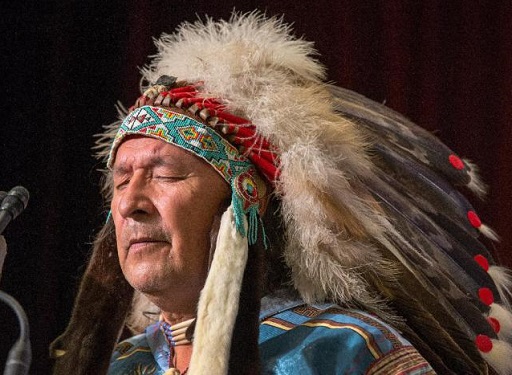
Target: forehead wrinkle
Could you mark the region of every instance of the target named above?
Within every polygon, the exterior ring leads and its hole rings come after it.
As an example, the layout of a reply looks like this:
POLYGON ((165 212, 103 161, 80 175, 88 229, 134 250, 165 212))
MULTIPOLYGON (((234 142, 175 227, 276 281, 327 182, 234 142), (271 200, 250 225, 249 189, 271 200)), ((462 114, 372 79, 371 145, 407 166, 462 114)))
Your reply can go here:
MULTIPOLYGON (((188 160, 185 158, 169 153, 164 154, 152 154, 143 158, 142 159, 142 166, 145 168, 151 168, 163 166, 181 166, 190 164, 190 159, 188 160)), ((130 156, 121 160, 117 159, 113 167, 113 175, 122 175, 130 172, 133 168, 132 155, 128 155, 130 156)))

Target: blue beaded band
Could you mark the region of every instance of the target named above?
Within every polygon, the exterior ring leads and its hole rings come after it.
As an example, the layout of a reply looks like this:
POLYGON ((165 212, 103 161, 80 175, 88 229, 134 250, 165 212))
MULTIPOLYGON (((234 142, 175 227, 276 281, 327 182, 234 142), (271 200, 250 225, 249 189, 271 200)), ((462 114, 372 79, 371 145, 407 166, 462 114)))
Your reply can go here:
POLYGON ((116 135, 111 148, 107 164, 108 168, 112 167, 117 149, 125 137, 129 135, 141 135, 162 140, 192 152, 210 164, 230 185, 232 192, 232 201, 237 231, 243 236, 247 236, 249 244, 256 243, 258 228, 259 197, 255 179, 256 169, 247 157, 240 154, 238 150, 213 129, 202 123, 182 114, 158 107, 150 106, 144 106, 136 109, 128 115, 122 123, 116 135), (247 216, 248 226, 248 234, 244 229, 243 214, 247 216))

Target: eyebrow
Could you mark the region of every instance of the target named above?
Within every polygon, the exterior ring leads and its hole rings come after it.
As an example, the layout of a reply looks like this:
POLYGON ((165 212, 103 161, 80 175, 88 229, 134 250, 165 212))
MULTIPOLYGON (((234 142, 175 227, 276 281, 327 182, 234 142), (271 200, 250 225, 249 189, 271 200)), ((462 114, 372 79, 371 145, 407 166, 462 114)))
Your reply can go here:
POLYGON ((129 168, 123 165, 118 165, 120 166, 115 166, 112 168, 112 172, 114 176, 118 176, 127 174, 129 172, 129 168))

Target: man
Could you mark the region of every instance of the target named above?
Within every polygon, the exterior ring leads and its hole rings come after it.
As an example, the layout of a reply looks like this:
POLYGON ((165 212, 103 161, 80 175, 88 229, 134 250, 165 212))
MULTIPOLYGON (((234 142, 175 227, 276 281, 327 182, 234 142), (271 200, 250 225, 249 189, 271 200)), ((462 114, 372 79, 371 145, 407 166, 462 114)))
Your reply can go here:
POLYGON ((315 52, 309 43, 293 38, 281 21, 251 14, 224 21, 182 26, 177 34, 164 36, 158 43, 161 52, 144 74, 150 84, 121 122, 107 130, 99 145, 108 167, 105 189, 112 214, 99 236, 67 332, 52 346, 57 359, 55 373, 167 374, 317 373, 404 374, 431 373, 510 373, 506 353, 512 354, 506 300, 504 271, 495 265, 476 235, 494 236, 452 184, 463 184, 477 191, 482 188, 470 166, 426 132, 395 113, 353 93, 323 83, 323 67, 310 57, 315 52), (110 357, 125 320, 138 335, 121 342, 110 357), (153 320, 143 334, 140 319, 153 311, 153 320), (143 306, 136 302, 147 298, 152 304, 143 306), (126 321, 132 298, 135 302, 126 321))
MULTIPOLYGON (((112 216, 115 224, 119 258, 122 270, 129 283, 137 290, 143 293, 162 309, 162 320, 171 325, 195 318, 197 303, 207 275, 209 263, 210 233, 214 221, 219 222, 221 213, 226 209, 225 203, 229 199, 228 186, 219 174, 205 162, 178 147, 153 138, 134 138, 126 140, 119 148, 113 169, 114 181, 114 193, 112 203, 112 216)), ((188 365, 192 351, 190 345, 176 346, 174 353, 175 366, 183 371, 188 365)))

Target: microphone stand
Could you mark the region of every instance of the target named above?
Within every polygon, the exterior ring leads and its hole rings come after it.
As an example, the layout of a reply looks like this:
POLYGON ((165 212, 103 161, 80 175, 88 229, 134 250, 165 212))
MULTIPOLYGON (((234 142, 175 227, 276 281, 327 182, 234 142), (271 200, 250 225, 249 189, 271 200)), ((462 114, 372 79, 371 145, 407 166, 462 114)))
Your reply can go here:
POLYGON ((12 308, 16 314, 20 325, 20 334, 18 339, 9 352, 5 366, 3 375, 24 375, 28 374, 32 358, 31 347, 29 336, 29 326, 26 314, 22 307, 13 297, 2 291, 0 291, 0 299, 12 308))
MULTIPOLYGON (((4 370, 4 375, 24 375, 28 374, 32 358, 31 346, 29 336, 29 326, 27 316, 21 305, 10 295, 0 290, 0 299, 12 308, 16 314, 20 327, 20 334, 18 339, 9 352, 4 370)), ((2 275, 3 263, 7 250, 7 246, 5 240, 1 234, 9 222, 17 217, 26 207, 29 197, 28 191, 23 186, 16 186, 8 192, 0 192, 0 276, 2 275)))
MULTIPOLYGON (((20 325, 20 334, 18 339, 9 352, 4 370, 4 375, 24 375, 28 374, 32 358, 31 347, 29 336, 29 326, 26 314, 21 305, 11 296, 0 290, 0 299, 12 308, 16 314, 20 325)), ((2 275, 3 261, 6 254, 6 243, 3 236, 0 235, 0 276, 2 275)))

